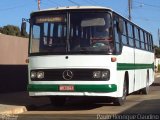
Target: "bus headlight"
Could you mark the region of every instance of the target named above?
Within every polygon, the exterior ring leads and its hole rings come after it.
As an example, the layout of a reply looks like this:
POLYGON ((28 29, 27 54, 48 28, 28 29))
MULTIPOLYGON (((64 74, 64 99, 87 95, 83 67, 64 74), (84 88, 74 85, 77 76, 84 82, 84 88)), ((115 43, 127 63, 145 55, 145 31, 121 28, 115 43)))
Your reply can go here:
POLYGON ((42 71, 31 71, 30 75, 31 79, 43 79, 44 77, 44 72, 42 71))
POLYGON ((108 70, 103 70, 101 71, 93 71, 93 78, 96 79, 105 79, 109 80, 110 76, 110 71, 108 70))
POLYGON ((39 71, 38 73, 37 71, 37 78, 39 79, 43 79, 44 77, 44 72, 43 71, 39 71))
POLYGON ((102 71, 102 77, 101 75, 102 79, 106 79, 109 78, 109 71, 102 71))
POLYGON ((101 78, 101 71, 94 71, 93 74, 93 78, 101 78))
POLYGON ((32 71, 30 77, 33 79, 37 77, 37 73, 34 71, 32 71))

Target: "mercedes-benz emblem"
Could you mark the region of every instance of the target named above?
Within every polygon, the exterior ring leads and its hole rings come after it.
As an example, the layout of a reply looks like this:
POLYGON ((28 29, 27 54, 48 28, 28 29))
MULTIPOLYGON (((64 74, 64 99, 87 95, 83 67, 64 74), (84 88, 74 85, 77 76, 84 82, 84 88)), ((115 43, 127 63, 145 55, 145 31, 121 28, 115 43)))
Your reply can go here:
POLYGON ((73 72, 69 70, 65 70, 62 75, 63 79, 68 80, 72 79, 73 77, 73 72))

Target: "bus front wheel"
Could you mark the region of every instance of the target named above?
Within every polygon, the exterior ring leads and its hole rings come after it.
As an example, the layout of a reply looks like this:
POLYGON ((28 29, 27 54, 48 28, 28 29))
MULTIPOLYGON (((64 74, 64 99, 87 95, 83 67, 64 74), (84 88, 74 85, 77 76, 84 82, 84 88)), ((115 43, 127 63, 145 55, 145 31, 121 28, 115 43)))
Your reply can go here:
POLYGON ((124 104, 126 100, 127 94, 127 86, 126 79, 123 84, 123 96, 121 97, 114 98, 114 102, 113 100, 114 105, 120 106, 124 104))

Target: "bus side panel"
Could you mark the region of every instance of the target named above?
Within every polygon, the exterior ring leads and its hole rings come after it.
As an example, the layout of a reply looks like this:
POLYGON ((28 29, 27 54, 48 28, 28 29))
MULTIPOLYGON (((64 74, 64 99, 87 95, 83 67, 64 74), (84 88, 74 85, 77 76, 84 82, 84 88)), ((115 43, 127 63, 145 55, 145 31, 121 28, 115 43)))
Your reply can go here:
POLYGON ((124 81, 125 75, 125 73, 128 73, 129 86, 127 87, 129 88, 128 92, 130 93, 134 91, 134 71, 133 67, 134 61, 134 49, 126 46, 123 46, 121 55, 118 56, 117 67, 117 71, 119 75, 118 76, 120 79, 121 77, 121 80, 119 84, 121 84, 121 90, 122 88, 121 92, 123 89, 122 89, 123 87, 122 86, 124 81))
POLYGON ((153 68, 154 66, 154 60, 153 53, 151 52, 149 52, 142 50, 135 49, 135 67, 136 65, 135 70, 135 87, 134 89, 135 91, 140 89, 146 87, 147 73, 147 71, 149 71, 149 75, 150 85, 154 80, 153 74, 154 70, 153 68))

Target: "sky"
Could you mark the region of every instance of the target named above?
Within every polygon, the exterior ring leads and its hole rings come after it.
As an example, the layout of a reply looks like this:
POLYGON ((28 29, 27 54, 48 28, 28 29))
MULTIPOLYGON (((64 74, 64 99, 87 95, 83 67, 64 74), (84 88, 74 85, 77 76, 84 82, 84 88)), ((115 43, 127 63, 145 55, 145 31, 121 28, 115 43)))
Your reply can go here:
MULTIPOLYGON (((133 22, 141 27, 146 30, 152 33, 154 41, 154 44, 158 46, 158 27, 160 30, 160 0, 132 0, 132 7, 131 12, 132 22, 133 22)), ((1 0, 0 5, 0 27, 2 27, 6 25, 14 25, 19 27, 21 26, 22 18, 28 18, 30 17, 30 13, 38 10, 37 1, 38 0, 1 0)), ((84 6, 90 6, 88 5, 95 6, 99 6, 108 7, 112 9, 120 14, 125 17, 128 17, 128 0, 41 0, 41 3, 40 8, 43 9, 51 8, 61 6, 78 6, 76 5, 84 6)), ((26 28, 29 29, 29 27, 26 28)))

